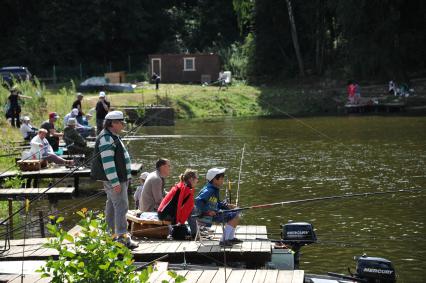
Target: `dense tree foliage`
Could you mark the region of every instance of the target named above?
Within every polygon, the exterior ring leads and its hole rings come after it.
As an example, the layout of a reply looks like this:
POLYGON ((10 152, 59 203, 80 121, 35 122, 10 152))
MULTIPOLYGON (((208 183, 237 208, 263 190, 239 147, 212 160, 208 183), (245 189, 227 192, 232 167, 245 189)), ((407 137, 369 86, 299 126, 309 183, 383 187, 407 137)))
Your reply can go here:
POLYGON ((413 72, 422 72, 426 67, 426 2, 419 0, 314 0, 310 1, 292 0, 141 0, 125 0, 121 1, 101 0, 86 1, 80 0, 61 1, 57 0, 3 0, 0 12, 0 65, 26 65, 37 74, 51 69, 53 65, 74 67, 83 63, 87 73, 101 73, 108 66, 113 69, 127 69, 131 57, 134 66, 133 70, 141 69, 149 53, 172 52, 216 52, 222 55, 225 66, 241 77, 248 77, 252 82, 271 81, 303 75, 311 76, 371 78, 391 78, 404 79, 413 72))

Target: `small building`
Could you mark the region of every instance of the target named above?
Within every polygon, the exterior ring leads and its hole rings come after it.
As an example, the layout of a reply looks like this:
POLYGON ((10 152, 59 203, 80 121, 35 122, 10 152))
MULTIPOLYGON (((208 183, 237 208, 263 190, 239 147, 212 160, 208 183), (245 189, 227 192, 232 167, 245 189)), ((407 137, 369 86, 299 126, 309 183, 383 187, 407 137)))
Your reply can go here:
POLYGON ((220 59, 219 55, 203 53, 204 54, 155 54, 149 55, 149 73, 151 77, 155 73, 161 76, 161 82, 166 83, 202 83, 206 82, 209 83, 217 80, 221 67, 220 59))

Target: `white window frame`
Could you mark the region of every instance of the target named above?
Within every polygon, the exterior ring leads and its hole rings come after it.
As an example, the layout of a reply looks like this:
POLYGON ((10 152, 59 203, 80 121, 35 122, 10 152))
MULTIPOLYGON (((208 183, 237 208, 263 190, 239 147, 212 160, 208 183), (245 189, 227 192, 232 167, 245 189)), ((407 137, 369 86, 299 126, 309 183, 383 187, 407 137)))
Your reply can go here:
POLYGON ((184 71, 196 71, 195 64, 195 57, 187 57, 183 58, 184 60, 184 71), (187 69, 187 64, 186 62, 188 61, 192 61, 193 63, 193 68, 189 69, 188 67, 187 69))
POLYGON ((158 74, 161 78, 161 58, 152 58, 151 61, 151 75, 154 74, 154 61, 159 61, 159 74, 158 74))

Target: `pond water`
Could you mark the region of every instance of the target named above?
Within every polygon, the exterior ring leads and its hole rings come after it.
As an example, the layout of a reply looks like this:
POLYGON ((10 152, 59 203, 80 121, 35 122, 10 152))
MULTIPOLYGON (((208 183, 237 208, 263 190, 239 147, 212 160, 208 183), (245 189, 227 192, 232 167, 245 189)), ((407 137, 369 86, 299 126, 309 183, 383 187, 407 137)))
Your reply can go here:
MULTIPOLYGON (((142 162, 147 171, 151 171, 158 156, 169 158, 172 163, 172 175, 167 180, 167 187, 171 186, 186 168, 198 169, 202 177, 210 167, 219 166, 226 167, 229 180, 233 183, 231 191, 235 199, 242 149, 245 144, 245 152, 241 174, 239 206, 243 206, 325 196, 341 195, 349 193, 374 192, 399 189, 420 189, 421 193, 404 193, 314 202, 245 211, 241 224, 266 225, 271 238, 279 238, 280 225, 289 221, 306 221, 314 224, 320 243, 303 247, 300 268, 309 273, 324 273, 328 271, 346 273, 348 267, 355 268, 353 256, 365 253, 371 256, 383 257, 392 261, 399 277, 398 282, 422 282, 426 280, 426 230, 425 226, 426 176, 426 117, 414 117, 348 116, 344 117, 320 117, 296 119, 255 119, 208 121, 178 121, 175 127, 154 127, 144 128, 137 134, 150 135, 189 135, 182 137, 153 137, 128 143, 133 160, 142 162)), ((104 199, 85 205, 93 208, 104 209, 104 199)), ((60 201, 60 208, 71 204, 66 201, 60 201)), ((201 186, 206 180, 201 177, 201 186)))

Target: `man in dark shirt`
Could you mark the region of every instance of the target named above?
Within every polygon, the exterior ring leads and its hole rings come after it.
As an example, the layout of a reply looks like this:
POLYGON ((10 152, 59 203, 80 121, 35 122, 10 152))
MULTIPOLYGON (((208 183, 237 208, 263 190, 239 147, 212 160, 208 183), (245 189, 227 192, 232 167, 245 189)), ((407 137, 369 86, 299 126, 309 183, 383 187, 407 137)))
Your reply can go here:
POLYGON ((56 112, 52 112, 50 113, 49 114, 49 120, 43 122, 40 128, 43 128, 47 130, 47 134, 46 139, 48 140, 54 151, 58 151, 59 147, 59 138, 63 136, 63 133, 58 132, 56 131, 54 123, 56 122, 59 117, 57 113, 56 112))
POLYGON ((96 119, 97 135, 102 131, 105 117, 108 113, 110 109, 110 102, 106 100, 106 96, 105 92, 101 91, 99 94, 99 100, 96 105, 96 119))
POLYGON ((89 148, 85 139, 80 135, 76 129, 76 125, 77 123, 75 118, 69 118, 67 122, 67 126, 64 130, 64 134, 63 138, 67 146, 68 150, 70 154, 84 154, 85 156, 85 160, 91 160, 91 158, 93 154, 93 148, 89 148))
POLYGON ((78 114, 76 118, 79 124, 83 125, 84 124, 83 119, 84 112, 83 114, 82 109, 82 103, 81 105, 83 98, 83 94, 81 93, 77 93, 77 99, 73 102, 71 110, 72 109, 78 109, 78 114))

